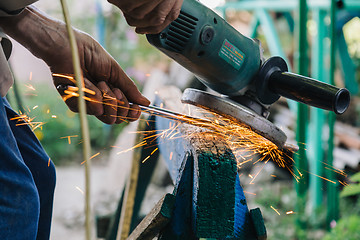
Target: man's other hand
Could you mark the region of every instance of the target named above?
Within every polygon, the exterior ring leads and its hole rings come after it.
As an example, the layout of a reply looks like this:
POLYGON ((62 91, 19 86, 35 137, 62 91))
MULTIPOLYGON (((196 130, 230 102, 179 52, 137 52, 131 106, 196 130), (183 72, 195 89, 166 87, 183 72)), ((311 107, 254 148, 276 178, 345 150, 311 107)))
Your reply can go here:
POLYGON ((107 1, 117 6, 123 13, 125 17, 128 24, 136 28, 135 31, 140 34, 155 34, 160 32, 174 20, 177 18, 180 12, 183 0, 109 0, 107 1))

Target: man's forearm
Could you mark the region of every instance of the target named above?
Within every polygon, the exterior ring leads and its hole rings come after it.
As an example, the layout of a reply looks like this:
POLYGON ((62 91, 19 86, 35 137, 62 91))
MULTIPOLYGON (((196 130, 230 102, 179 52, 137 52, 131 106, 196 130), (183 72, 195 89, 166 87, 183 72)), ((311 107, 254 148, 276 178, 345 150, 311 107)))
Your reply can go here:
POLYGON ((56 55, 60 56, 63 49, 68 48, 68 40, 66 30, 64 23, 50 18, 32 6, 28 6, 19 15, 7 17, 0 17, 0 26, 4 31, 8 35, 25 47, 36 56, 51 64, 52 59, 57 59, 56 55))

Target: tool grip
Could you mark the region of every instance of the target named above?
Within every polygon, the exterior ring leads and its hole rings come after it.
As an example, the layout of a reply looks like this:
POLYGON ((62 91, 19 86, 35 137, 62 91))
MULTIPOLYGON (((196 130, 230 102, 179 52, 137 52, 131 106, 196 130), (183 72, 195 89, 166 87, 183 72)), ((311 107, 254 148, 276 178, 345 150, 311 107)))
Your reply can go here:
POLYGON ((268 83, 268 87, 274 92, 284 97, 316 107, 327 110, 333 111, 337 114, 341 114, 345 112, 349 105, 350 101, 350 94, 348 90, 344 88, 338 88, 334 86, 316 80, 308 77, 303 76, 288 72, 274 71, 269 77, 268 83))

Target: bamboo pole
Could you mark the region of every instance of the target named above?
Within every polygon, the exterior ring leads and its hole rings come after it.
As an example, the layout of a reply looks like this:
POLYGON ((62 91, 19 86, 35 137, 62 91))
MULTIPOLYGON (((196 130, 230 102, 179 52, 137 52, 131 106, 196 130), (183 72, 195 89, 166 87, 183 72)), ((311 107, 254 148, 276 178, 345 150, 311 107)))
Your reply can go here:
POLYGON ((90 183, 90 171, 91 163, 90 158, 91 150, 89 129, 88 124, 86 112, 86 106, 84 98, 84 94, 83 89, 85 86, 80 65, 78 50, 74 33, 72 29, 67 5, 65 0, 60 0, 61 2, 64 19, 68 33, 72 53, 73 65, 75 77, 79 91, 79 96, 78 101, 80 122, 82 139, 83 139, 83 159, 85 163, 85 234, 87 240, 91 240, 91 205, 90 192, 91 188, 90 183))

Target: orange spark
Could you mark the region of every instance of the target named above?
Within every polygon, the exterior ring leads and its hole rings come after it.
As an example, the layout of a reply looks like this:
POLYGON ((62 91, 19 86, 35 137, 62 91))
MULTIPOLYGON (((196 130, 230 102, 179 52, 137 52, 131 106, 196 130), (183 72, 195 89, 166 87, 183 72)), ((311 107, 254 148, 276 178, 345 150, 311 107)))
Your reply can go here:
POLYGON ((36 91, 36 89, 34 88, 35 87, 30 84, 25 84, 25 85, 29 90, 36 91))
POLYGON ((30 82, 32 79, 32 77, 33 73, 31 71, 29 77, 30 82))
POLYGON ((280 215, 279 211, 272 206, 269 206, 279 215, 280 215))
POLYGON ((49 167, 51 162, 51 158, 49 158, 48 163, 48 167, 49 167))
MULTIPOLYGON (((41 127, 45 124, 42 122, 38 122, 32 121, 36 118, 34 117, 31 118, 25 114, 20 114, 10 119, 10 120, 15 121, 17 121, 16 126, 28 125, 33 131, 38 128, 43 128, 41 127)), ((20 113, 22 112, 20 111, 19 111, 20 113)))
POLYGON ((157 148, 153 150, 150 155, 152 155, 159 149, 157 148))
POLYGON ((173 152, 170 152, 170 154, 169 159, 172 160, 173 154, 173 152))
POLYGON ((311 174, 322 179, 331 183, 336 184, 336 182, 328 179, 319 175, 312 173, 308 171, 305 172, 309 172, 307 173, 311 174))
POLYGON ((327 169, 341 175, 346 176, 348 175, 342 170, 337 168, 335 168, 335 167, 331 165, 326 163, 327 162, 322 162, 324 165, 329 166, 324 168, 327 169))
POLYGON ((76 186, 75 187, 80 193, 84 195, 84 192, 80 187, 76 186))
POLYGON ((346 186, 348 185, 348 183, 338 180, 338 181, 341 185, 346 186))
POLYGON ((69 75, 61 74, 53 73, 52 76, 56 77, 60 77, 65 78, 69 80, 74 83, 76 83, 76 82, 73 76, 69 75))
POLYGON ((242 191, 245 193, 256 196, 256 193, 246 192, 248 191, 242 191))
POLYGON ((74 137, 78 137, 78 135, 74 135, 70 136, 60 137, 60 139, 66 139, 64 138, 68 139, 68 143, 71 144, 71 138, 74 137))
POLYGON ((292 210, 286 212, 287 216, 288 215, 296 213, 292 210))
POLYGON ((101 154, 100 153, 99 151, 98 153, 97 153, 90 157, 90 159, 92 159, 101 154))
POLYGON ((142 162, 143 163, 147 161, 150 157, 150 155, 146 157, 142 162))

